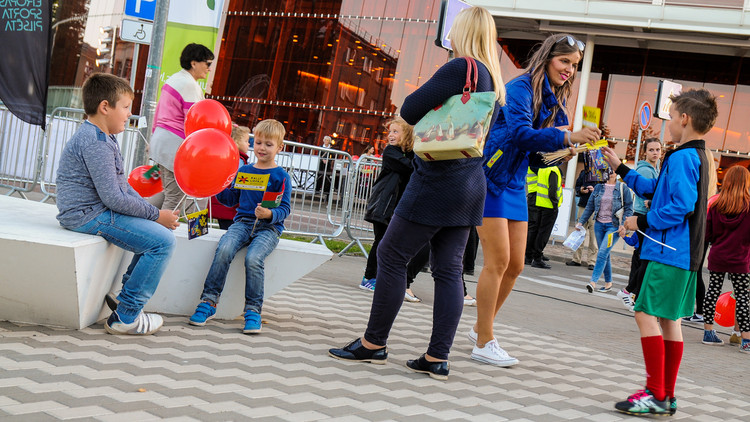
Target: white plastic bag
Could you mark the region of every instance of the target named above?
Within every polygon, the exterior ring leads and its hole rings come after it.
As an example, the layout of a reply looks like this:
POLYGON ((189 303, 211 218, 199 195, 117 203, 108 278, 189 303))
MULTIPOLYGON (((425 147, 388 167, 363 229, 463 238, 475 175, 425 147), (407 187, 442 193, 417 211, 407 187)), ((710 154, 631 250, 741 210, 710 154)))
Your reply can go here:
POLYGON ((584 241, 586 236, 586 231, 582 226, 579 230, 574 229, 573 231, 566 239, 563 243, 563 245, 570 248, 574 251, 578 249, 584 241))

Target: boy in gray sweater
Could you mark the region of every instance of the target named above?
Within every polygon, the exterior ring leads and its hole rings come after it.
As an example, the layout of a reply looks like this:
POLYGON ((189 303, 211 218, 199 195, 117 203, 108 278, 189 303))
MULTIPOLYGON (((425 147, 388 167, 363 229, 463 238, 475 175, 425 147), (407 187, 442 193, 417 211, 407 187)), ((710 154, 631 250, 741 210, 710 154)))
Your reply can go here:
POLYGON ((170 210, 161 210, 145 201, 128 183, 123 167, 123 160, 114 134, 124 131, 130 115, 133 92, 126 80, 109 74, 96 73, 90 76, 83 85, 82 96, 87 119, 66 144, 59 162, 57 177, 57 219, 64 228, 74 231, 102 236, 108 241, 136 254, 123 277, 123 288, 118 297, 119 305, 105 323, 105 330, 112 334, 148 335, 158 331, 164 322, 160 315, 142 313, 142 308, 155 291, 174 247, 174 236, 171 231, 178 226, 177 213, 170 210))

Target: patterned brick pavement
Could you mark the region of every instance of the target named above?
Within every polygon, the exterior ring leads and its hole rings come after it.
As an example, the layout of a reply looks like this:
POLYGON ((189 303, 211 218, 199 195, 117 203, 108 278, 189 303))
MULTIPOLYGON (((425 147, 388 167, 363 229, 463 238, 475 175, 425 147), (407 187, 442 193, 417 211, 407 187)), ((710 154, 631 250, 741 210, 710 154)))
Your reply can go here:
MULTIPOLYGON (((472 346, 464 335, 475 318, 463 317, 453 350, 451 374, 447 383, 407 371, 403 362, 422 353, 428 344, 431 310, 429 304, 405 305, 394 325, 388 365, 354 364, 328 358, 327 348, 343 345, 364 330, 372 296, 353 287, 330 282, 319 276, 303 278, 265 302, 263 333, 254 337, 240 334, 241 321, 210 321, 206 327, 187 326, 185 317, 165 317, 165 328, 155 335, 139 338, 107 335, 100 324, 78 331, 0 323, 0 420, 61 420, 138 421, 155 420, 196 421, 263 420, 298 421, 336 420, 349 421, 414 420, 528 421, 581 420, 602 422, 632 419, 612 411, 612 405, 640 387, 641 376, 633 377, 633 368, 643 368, 640 362, 604 355, 596 350, 514 326, 498 325, 496 335, 504 339, 503 346, 522 363, 510 369, 477 364, 468 358, 472 346)), ((746 421, 750 419, 750 399, 708 382, 681 378, 678 384, 680 410, 674 419, 713 421, 746 421)))

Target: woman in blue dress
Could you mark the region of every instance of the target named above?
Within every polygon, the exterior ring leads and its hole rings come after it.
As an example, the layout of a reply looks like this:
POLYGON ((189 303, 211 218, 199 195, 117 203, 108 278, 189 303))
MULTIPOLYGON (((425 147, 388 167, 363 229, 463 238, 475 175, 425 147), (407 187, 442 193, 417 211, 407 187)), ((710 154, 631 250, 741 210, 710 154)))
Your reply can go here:
POLYGON ((525 191, 525 179, 530 160, 536 168, 546 166, 536 152, 550 152, 585 142, 594 142, 600 138, 600 129, 587 127, 575 133, 568 131, 569 122, 566 105, 585 44, 570 35, 558 34, 547 38, 534 53, 525 72, 506 85, 507 101, 490 133, 484 149, 487 190, 483 222, 478 229, 484 257, 484 265, 477 284, 477 322, 468 334, 475 343, 471 358, 482 362, 500 366, 510 366, 519 362, 500 347, 492 332, 494 319, 523 269, 528 221, 525 191))

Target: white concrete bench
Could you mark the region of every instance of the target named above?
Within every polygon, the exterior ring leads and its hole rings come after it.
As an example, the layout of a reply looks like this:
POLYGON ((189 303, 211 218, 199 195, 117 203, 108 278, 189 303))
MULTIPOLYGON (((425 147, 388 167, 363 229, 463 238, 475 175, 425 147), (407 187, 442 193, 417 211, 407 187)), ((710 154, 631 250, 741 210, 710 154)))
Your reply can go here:
MULTIPOLYGON (((89 326, 110 313, 103 304, 103 298, 110 289, 119 290, 122 275, 130 262, 132 255, 96 236, 77 233, 62 228, 55 218, 57 206, 0 195, 0 320, 80 329, 89 326)), ((148 305, 146 310, 171 314, 191 315, 197 304, 218 240, 224 231, 212 229, 207 236, 188 241, 185 223, 175 233, 177 245, 158 288, 148 305)), ((282 239, 265 264, 265 297, 272 295, 329 260, 333 254, 325 246, 282 239)), ((230 319, 242 313, 244 305, 244 248, 237 255, 231 264, 225 288, 217 313, 217 318, 230 319)))

